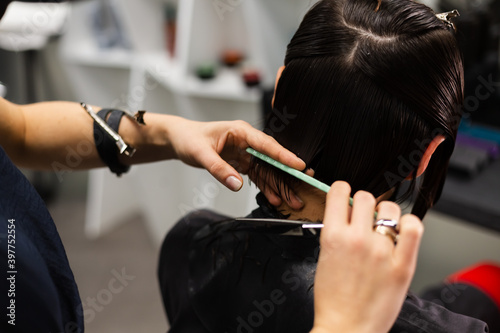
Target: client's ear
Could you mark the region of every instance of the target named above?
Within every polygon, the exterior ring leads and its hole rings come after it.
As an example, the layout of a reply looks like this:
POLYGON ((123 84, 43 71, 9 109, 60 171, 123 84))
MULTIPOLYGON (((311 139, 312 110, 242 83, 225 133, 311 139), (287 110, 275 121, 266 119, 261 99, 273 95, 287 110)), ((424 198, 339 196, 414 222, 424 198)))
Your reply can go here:
POLYGON ((282 66, 278 69, 275 84, 274 90, 274 94, 272 100, 272 107, 274 107, 274 103, 276 92, 277 85, 284 69, 285 69, 285 66, 282 66))
MULTIPOLYGON (((445 139, 445 137, 441 135, 437 135, 431 142, 426 149, 426 150, 423 155, 417 170, 417 177, 421 176, 425 171, 428 165, 433 154, 437 148, 445 139)), ((411 174, 405 179, 410 180, 413 178, 411 174)))

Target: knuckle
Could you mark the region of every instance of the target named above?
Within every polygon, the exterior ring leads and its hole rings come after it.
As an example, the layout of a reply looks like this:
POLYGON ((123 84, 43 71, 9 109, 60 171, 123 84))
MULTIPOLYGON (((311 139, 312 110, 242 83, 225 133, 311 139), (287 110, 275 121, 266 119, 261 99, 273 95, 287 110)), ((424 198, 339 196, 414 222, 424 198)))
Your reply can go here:
POLYGON ((347 182, 343 181, 336 181, 332 186, 331 190, 327 193, 327 197, 332 197, 338 195, 349 195, 351 191, 350 185, 347 182))
POLYGON ((372 194, 368 192, 364 191, 359 191, 354 195, 354 199, 359 202, 365 205, 374 205, 376 202, 376 200, 372 194))
POLYGON ((348 241, 349 241, 349 245, 353 250, 358 251, 362 251, 362 252, 366 251, 367 247, 367 244, 365 238, 358 235, 352 235, 348 241))
POLYGON ((349 184, 347 182, 343 181, 336 181, 333 186, 340 191, 345 192, 351 192, 351 188, 349 184))
POLYGON ((234 123, 235 127, 247 128, 249 127, 253 128, 250 124, 245 121, 241 120, 235 120, 234 123))
POLYGON ((225 169, 225 166, 223 162, 222 161, 218 161, 213 163, 212 163, 208 169, 211 174, 218 175, 225 169))
POLYGON ((398 267, 394 270, 393 274, 393 278, 396 284, 403 284, 407 283, 410 278, 411 278, 413 270, 412 269, 408 264, 404 264, 404 265, 398 267))
POLYGON ((378 262, 386 262, 390 254, 388 250, 387 251, 387 246, 383 246, 382 245, 375 247, 372 251, 371 255, 377 263, 378 262))
POLYGON ((393 202, 387 201, 381 201, 383 202, 379 203, 379 211, 384 211, 390 214, 391 214, 392 217, 399 217, 401 214, 401 209, 399 205, 393 202))
POLYGON ((404 230, 407 235, 412 236, 416 238, 421 238, 423 234, 424 230, 424 226, 423 224, 418 217, 417 217, 413 215, 410 214, 403 216, 402 221, 403 221, 403 225, 402 226, 404 230))
POLYGON ((227 122, 228 128, 230 132, 237 134, 239 134, 248 130, 247 124, 249 127, 249 124, 242 120, 233 120, 235 121, 231 121, 227 122))
POLYGON ((321 246, 332 247, 336 244, 343 242, 343 237, 339 237, 338 233, 332 232, 324 232, 326 233, 322 233, 320 240, 321 242, 321 246))

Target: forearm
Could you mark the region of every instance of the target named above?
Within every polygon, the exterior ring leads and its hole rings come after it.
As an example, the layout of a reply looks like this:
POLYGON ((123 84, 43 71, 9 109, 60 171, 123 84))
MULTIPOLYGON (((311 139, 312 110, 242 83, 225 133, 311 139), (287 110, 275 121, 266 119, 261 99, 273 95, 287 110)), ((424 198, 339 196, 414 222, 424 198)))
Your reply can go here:
MULTIPOLYGON (((170 115, 147 113, 143 116, 147 125, 140 125, 126 116, 121 118, 118 132, 126 143, 137 149, 133 157, 119 155, 119 161, 126 165, 172 159, 178 159, 190 166, 204 168, 231 190, 238 191, 244 183, 240 174, 248 171, 251 156, 244 151, 248 147, 252 147, 278 161, 298 170, 305 169, 305 163, 292 153, 281 146, 272 138, 243 121, 198 122, 170 115)), ((21 106, 8 102, 0 97, 0 144, 17 165, 37 169, 47 169, 57 171, 84 169, 105 166, 101 160, 95 145, 93 134, 94 121, 78 103, 66 102, 47 102, 21 106)), ((268 191, 265 195, 276 202, 275 194, 268 191)), ((300 207, 301 203, 296 200, 294 206, 300 207)), ((108 161, 110 168, 117 163, 108 161)))
MULTIPOLYGON (((3 112, 10 121, 9 125, 2 126, 1 130, 2 136, 0 143, 11 157, 14 162, 20 166, 38 169, 66 168, 71 169, 85 169, 104 166, 96 150, 93 135, 93 121, 78 103, 68 102, 46 102, 20 106, 2 100, 2 110, 8 110, 3 112)), ((119 158, 123 164, 132 164, 172 158, 174 154, 168 142, 168 131, 166 127, 177 120, 177 117, 146 113, 145 117, 146 125, 138 125, 126 117, 122 118, 118 132, 127 143, 137 148, 136 154, 131 158, 124 156, 119 158)), ((100 110, 94 106, 95 111, 100 110)))

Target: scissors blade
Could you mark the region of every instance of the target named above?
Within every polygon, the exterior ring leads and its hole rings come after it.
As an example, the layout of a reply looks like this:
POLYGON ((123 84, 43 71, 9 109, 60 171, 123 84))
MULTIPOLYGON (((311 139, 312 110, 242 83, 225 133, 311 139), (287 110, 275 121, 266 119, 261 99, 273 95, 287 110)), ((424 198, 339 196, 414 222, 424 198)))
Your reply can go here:
POLYGON ((303 221, 295 220, 280 219, 270 218, 236 218, 235 221, 252 223, 267 226, 295 226, 300 227, 304 229, 318 229, 323 227, 323 224, 319 223, 303 221))

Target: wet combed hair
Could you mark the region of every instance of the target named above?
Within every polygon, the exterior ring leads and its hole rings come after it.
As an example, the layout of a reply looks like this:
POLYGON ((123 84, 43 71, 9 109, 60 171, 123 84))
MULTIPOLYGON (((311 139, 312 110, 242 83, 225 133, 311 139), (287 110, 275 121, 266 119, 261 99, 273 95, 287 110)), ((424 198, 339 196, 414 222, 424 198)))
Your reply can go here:
MULTIPOLYGON (((444 184, 448 163, 454 147, 463 98, 463 70, 462 59, 453 30, 436 17, 434 12, 426 6, 409 0, 321 0, 309 10, 287 48, 284 70, 277 86, 273 112, 266 121, 265 131, 305 161, 308 167, 315 170, 315 178, 328 184, 338 180, 345 180, 351 185, 353 194, 359 190, 369 191, 376 197, 400 185, 407 176, 415 176, 424 150, 435 136, 443 135, 446 139, 436 150, 420 182, 412 181, 410 188, 397 199, 407 199, 417 188, 413 213, 421 218, 439 198, 444 184)), ((267 181, 275 182, 285 195, 300 182, 267 164, 254 159, 249 174, 261 173, 267 181)))

